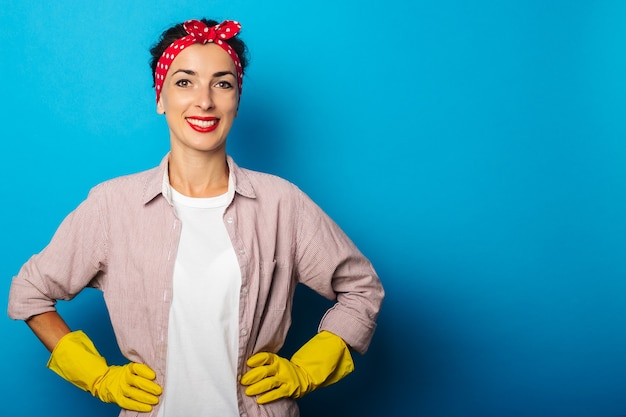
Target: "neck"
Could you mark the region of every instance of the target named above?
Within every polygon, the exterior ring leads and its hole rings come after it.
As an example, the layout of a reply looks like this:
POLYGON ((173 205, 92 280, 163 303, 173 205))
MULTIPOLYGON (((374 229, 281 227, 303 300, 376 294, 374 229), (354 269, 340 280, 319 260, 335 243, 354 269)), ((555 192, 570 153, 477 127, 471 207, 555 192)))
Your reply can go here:
POLYGON ((190 197, 201 198, 214 197, 226 193, 228 189, 229 172, 225 154, 209 155, 180 155, 172 150, 169 159, 169 175, 170 185, 177 191, 182 194, 190 197))

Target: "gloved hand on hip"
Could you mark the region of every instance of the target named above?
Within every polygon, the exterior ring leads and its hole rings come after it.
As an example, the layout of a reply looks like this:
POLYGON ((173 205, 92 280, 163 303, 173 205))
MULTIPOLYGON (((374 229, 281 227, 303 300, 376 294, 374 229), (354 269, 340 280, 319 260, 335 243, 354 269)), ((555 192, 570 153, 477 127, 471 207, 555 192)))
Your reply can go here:
POLYGON ((105 359, 99 354, 91 340, 81 331, 75 331, 67 334, 61 338, 53 350, 47 366, 60 376, 83 390, 87 391, 104 402, 109 403, 114 403, 125 409, 142 412, 148 412, 152 410, 152 406, 158 403, 158 397, 162 392, 161 387, 153 381, 157 375, 147 365, 132 362, 122 366, 108 366, 105 359))
POLYGON ((260 352, 250 357, 246 364, 253 369, 244 374, 240 381, 242 385, 248 386, 244 392, 249 396, 260 395, 256 401, 261 405, 284 397, 300 398, 318 388, 330 385, 340 380, 353 371, 354 365, 350 352, 345 342, 339 337, 327 331, 321 331, 303 346, 288 360, 270 352, 260 352))

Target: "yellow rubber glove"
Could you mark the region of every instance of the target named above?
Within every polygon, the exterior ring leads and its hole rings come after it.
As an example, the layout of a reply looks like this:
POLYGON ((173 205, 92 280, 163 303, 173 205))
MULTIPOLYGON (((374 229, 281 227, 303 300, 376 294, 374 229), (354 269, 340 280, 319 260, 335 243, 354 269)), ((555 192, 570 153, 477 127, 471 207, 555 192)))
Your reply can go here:
POLYGON ((147 365, 132 362, 123 366, 108 366, 105 359, 99 354, 91 340, 81 331, 76 331, 67 334, 58 342, 52 353, 47 367, 68 381, 107 403, 115 403, 125 409, 142 412, 148 412, 152 410, 152 405, 158 404, 158 397, 162 391, 161 387, 154 382, 156 375, 147 365))
POLYGON ((303 346, 288 360, 273 353, 261 352, 250 357, 246 364, 253 369, 244 374, 240 381, 242 385, 248 386, 244 392, 249 396, 260 395, 257 399, 257 403, 264 404, 284 397, 300 398, 318 388, 330 385, 342 379, 354 370, 354 364, 346 343, 339 337, 327 331, 321 331, 303 346))

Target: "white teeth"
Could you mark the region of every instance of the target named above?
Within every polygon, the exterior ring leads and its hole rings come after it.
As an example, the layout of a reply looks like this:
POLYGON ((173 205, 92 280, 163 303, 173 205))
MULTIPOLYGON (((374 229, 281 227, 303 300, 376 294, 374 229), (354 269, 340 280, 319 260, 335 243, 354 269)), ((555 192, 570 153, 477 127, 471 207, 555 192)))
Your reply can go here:
POLYGON ((201 128, 207 128, 216 124, 217 123, 217 119, 212 120, 208 120, 208 121, 189 118, 187 120, 192 124, 201 128))

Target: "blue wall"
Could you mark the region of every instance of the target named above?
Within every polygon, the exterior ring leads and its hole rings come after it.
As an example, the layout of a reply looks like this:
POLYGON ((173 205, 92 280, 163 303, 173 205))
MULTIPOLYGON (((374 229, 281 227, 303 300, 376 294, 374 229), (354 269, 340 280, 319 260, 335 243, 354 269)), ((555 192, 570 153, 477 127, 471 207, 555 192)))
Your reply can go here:
MULTIPOLYGON (((0 9, 0 111, 3 151, 0 179, 4 211, 1 221, 0 299, 5 307, 10 280, 25 260, 45 245, 64 216, 101 180, 155 166, 168 148, 165 120, 155 114, 147 51, 162 29, 175 22, 198 16, 239 19, 252 54, 240 115, 230 139, 230 152, 241 165, 278 174, 298 184, 344 228, 377 268, 388 292, 371 352, 357 359, 357 371, 337 386, 316 392, 301 400, 302 416, 532 417, 626 416, 626 142, 626 3, 621 1, 533 0, 506 1, 420 0, 319 0, 256 2, 251 0, 209 1, 39 1, 4 2, 0 9)), ((45 368, 48 355, 24 324, 0 318, 2 416, 116 416, 116 407, 104 405, 66 383, 45 368)), ((120 361, 99 293, 87 291, 72 302, 58 306, 73 328, 84 328, 109 359, 120 361)), ((312 334, 326 302, 303 290, 297 293, 294 330, 286 350, 293 349, 312 334)))

